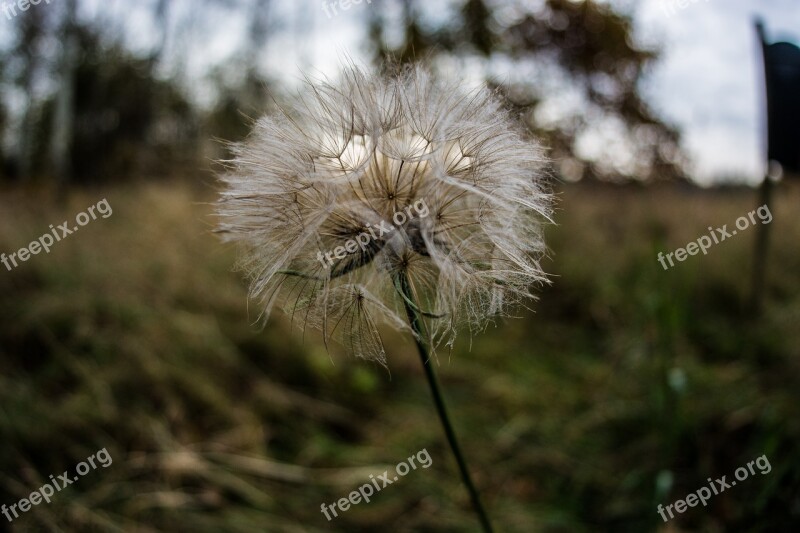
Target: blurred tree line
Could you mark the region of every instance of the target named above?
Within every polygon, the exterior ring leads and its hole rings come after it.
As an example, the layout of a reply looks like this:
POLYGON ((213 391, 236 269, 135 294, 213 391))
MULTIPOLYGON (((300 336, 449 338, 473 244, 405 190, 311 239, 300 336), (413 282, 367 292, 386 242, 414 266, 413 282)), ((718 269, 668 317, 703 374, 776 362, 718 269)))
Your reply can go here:
MULTIPOLYGON (((251 119, 268 108, 281 86, 267 77, 262 63, 271 40, 291 32, 297 42, 314 32, 324 37, 326 23, 316 27, 319 5, 315 0, 202 0, 190 2, 151 0, 134 8, 127 0, 97 4, 81 0, 67 0, 57 4, 33 6, 5 23, 13 29, 0 44, 0 180, 17 183, 48 182, 83 184, 124 180, 136 177, 190 174, 209 168, 209 161, 226 156, 225 141, 236 141, 246 135, 251 119), (238 47, 223 62, 203 64, 198 73, 198 43, 221 31, 220 17, 238 17, 245 21, 246 35, 231 35, 238 47), (149 45, 131 44, 131 33, 144 34, 149 45), (149 23, 139 19, 147 11, 149 23)), ((375 0, 336 16, 350 17, 363 28, 368 56, 377 66, 426 60, 435 68, 451 66, 469 71, 497 88, 549 148, 561 174, 568 179, 592 178, 654 180, 682 175, 678 131, 655 115, 642 98, 639 82, 657 57, 656 51, 637 47, 631 15, 596 1, 544 0, 441 0, 433 3, 414 0, 375 0), (581 148, 591 133, 611 138, 600 153, 581 148), (437 10, 448 16, 430 15, 437 10)))

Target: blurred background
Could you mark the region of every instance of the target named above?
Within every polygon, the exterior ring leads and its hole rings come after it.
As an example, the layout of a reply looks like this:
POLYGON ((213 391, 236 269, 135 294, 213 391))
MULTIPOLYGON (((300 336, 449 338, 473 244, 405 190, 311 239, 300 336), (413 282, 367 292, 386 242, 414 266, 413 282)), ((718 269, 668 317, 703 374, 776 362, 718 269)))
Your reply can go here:
POLYGON ((549 149, 558 204, 556 224, 546 228, 550 252, 544 266, 554 281, 531 307, 440 355, 439 372, 462 445, 497 531, 797 531, 800 524, 800 277, 800 181, 770 166, 773 218, 665 271, 656 259, 757 208, 766 165, 764 68, 753 17, 764 18, 768 40, 800 41, 800 6, 795 0, 627 1, 552 0, 55 0, 0 0, 0 253, 11 254, 105 198, 114 212, 13 268, 0 266, 0 504, 11 505, 100 449, 107 448, 114 464, 96 470, 11 523, 0 515, 0 531, 476 531, 477 524, 438 423, 413 343, 387 331, 389 372, 298 333, 279 315, 261 329, 241 276, 233 270, 237 252, 212 236, 216 162, 229 156, 229 142, 244 139, 254 119, 275 108, 308 77, 332 76, 348 61, 378 69, 419 61, 469 87, 489 83, 549 149), (416 471, 329 522, 319 505, 332 502, 425 447, 433 467, 416 471), (664 524, 656 506, 669 504, 765 454, 772 466, 664 524))

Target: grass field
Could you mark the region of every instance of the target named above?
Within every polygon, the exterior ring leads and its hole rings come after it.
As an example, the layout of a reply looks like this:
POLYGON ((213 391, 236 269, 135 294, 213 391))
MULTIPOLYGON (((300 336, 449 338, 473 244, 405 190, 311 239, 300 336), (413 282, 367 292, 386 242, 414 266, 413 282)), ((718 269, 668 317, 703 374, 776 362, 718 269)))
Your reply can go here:
MULTIPOLYGON (((0 265, 0 504, 10 505, 101 448, 107 449, 114 464, 94 471, 9 524, 1 515, 0 524, 14 531, 475 531, 477 523, 438 424, 417 355, 409 340, 387 332, 389 370, 351 358, 338 346, 327 353, 318 338, 295 332, 278 316, 262 330, 254 324, 259 310, 247 304, 245 284, 232 268, 236 252, 211 236, 211 191, 173 183, 73 192, 63 204, 40 192, 0 191, 0 252, 11 253, 105 197, 114 215, 94 222, 10 272, 0 265), (319 507, 344 497, 364 483, 424 448, 433 462, 328 522, 319 507)), ((656 260, 657 251, 669 252, 756 208, 756 192, 745 189, 706 191, 680 186, 639 187, 565 186, 561 192, 556 225, 547 229, 551 253, 544 266, 554 277, 534 307, 439 355, 439 373, 473 473, 498 532, 561 531, 792 531, 800 524, 800 248, 800 186, 783 183, 775 193, 765 309, 758 321, 745 313, 756 229, 752 227, 665 272, 656 260), (664 524, 655 509, 687 495, 765 454, 772 471, 759 473, 664 524)))

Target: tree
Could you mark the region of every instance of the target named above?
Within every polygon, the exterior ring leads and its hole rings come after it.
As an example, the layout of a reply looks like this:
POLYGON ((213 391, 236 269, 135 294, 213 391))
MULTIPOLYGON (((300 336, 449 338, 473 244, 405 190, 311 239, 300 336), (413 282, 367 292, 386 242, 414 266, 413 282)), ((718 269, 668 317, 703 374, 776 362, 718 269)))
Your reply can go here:
POLYGON ((70 166, 78 182, 113 181, 145 174, 170 172, 181 160, 193 158, 197 127, 195 110, 179 89, 171 81, 158 79, 154 71, 155 66, 150 57, 136 57, 118 43, 105 44, 92 28, 82 27, 78 30, 79 47, 82 59, 75 70, 75 88, 74 109, 75 123, 73 148, 70 153, 70 166))
POLYGON ((10 55, 14 60, 14 67, 16 71, 15 82, 22 90, 25 96, 24 110, 22 116, 22 122, 18 135, 17 152, 16 156, 19 179, 24 182, 29 181, 35 171, 35 157, 37 146, 42 140, 36 138, 36 129, 40 111, 36 97, 37 93, 36 83, 46 69, 42 43, 48 34, 47 21, 43 10, 29 10, 24 17, 20 17, 16 43, 10 55))
POLYGON ((71 152, 74 134, 75 104, 75 74, 78 62, 77 7, 77 0, 68 0, 65 5, 63 17, 60 30, 62 50, 58 66, 58 89, 55 99, 55 111, 53 115, 51 142, 51 158, 53 171, 58 185, 62 188, 71 181, 71 152))
POLYGON ((546 0, 538 7, 518 2, 513 13, 501 14, 498 5, 482 0, 466 0, 452 20, 436 25, 420 17, 416 0, 401 0, 404 30, 403 42, 392 47, 386 45, 389 3, 379 3, 370 20, 370 38, 374 45, 376 61, 384 61, 387 55, 403 63, 425 58, 435 64, 438 58, 470 58, 483 64, 487 81, 503 92, 528 125, 550 148, 553 159, 560 162, 562 173, 572 178, 591 177, 651 180, 683 175, 678 130, 658 117, 647 104, 641 94, 641 81, 648 68, 658 59, 658 51, 635 46, 632 16, 614 10, 610 5, 596 1, 546 0), (600 126, 616 131, 627 152, 624 158, 618 153, 588 155, 579 148, 581 139, 600 126), (564 102, 561 91, 575 93, 581 104, 554 120, 541 118, 540 112, 555 102, 564 102), (501 81, 491 74, 501 62, 512 66, 524 75, 509 75, 501 81))

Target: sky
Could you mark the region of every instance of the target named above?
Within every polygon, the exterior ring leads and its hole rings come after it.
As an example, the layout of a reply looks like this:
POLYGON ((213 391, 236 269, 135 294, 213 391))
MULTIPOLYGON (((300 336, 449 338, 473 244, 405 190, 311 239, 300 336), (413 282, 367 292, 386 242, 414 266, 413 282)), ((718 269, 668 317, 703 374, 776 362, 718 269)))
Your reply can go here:
POLYGON ((763 73, 753 21, 756 14, 765 20, 769 41, 786 40, 800 44, 800 0, 707 0, 691 1, 681 10, 676 0, 642 0, 636 16, 640 38, 663 43, 665 55, 648 80, 645 93, 650 96, 650 101, 664 116, 678 124, 684 132, 684 146, 694 162, 693 173, 701 184, 725 177, 744 178, 751 182, 759 181, 764 175, 763 73))
MULTIPOLYGON (((757 183, 764 175, 762 68, 753 23, 756 14, 764 19, 771 40, 789 40, 800 43, 800 0, 610 0, 611 4, 634 14, 638 42, 660 46, 663 50, 662 58, 645 80, 644 89, 650 103, 664 118, 678 126, 684 133, 684 147, 691 160, 690 174, 701 184, 725 181, 757 183)), ((298 79, 302 68, 313 67, 326 74, 334 74, 343 54, 359 58, 363 49, 363 27, 359 20, 371 6, 365 1, 329 17, 321 0, 311 0, 306 15, 314 18, 317 29, 306 43, 303 59, 290 52, 292 45, 288 34, 284 43, 277 42, 267 63, 276 76, 298 79)), ((445 16, 435 0, 422 2, 433 16, 445 16)))
MULTIPOLYGON (((662 58, 646 76, 643 89, 648 101, 665 120, 676 125, 683 133, 683 146, 691 161, 689 172, 699 184, 708 184, 729 181, 757 183, 764 175, 763 118, 763 72, 753 22, 756 14, 764 19, 770 40, 789 40, 800 44, 800 0, 604 0, 634 17, 637 40, 644 46, 656 45, 663 50, 662 58)), ((261 60, 264 69, 272 79, 290 87, 299 84, 304 72, 334 76, 345 57, 367 65, 365 19, 373 7, 368 0, 350 0, 349 9, 331 8, 342 0, 273 0, 275 19, 281 21, 280 31, 273 35, 261 60)), ((193 43, 188 65, 180 65, 184 72, 202 77, 209 65, 225 63, 237 50, 247 32, 249 21, 244 13, 237 17, 220 5, 216 13, 204 13, 199 42, 193 43)), ((154 34, 149 3, 135 5, 133 0, 87 0, 81 4, 88 14, 110 10, 132 30, 133 46, 151 46, 154 34)), ((450 17, 452 8, 461 0, 423 0, 417 3, 424 15, 432 19, 450 17)), ((602 131, 583 145, 606 151, 616 158, 624 158, 626 154, 613 152, 610 129, 601 124, 597 129, 602 131)), ((190 0, 172 0, 174 10, 189 14, 200 5, 190 0)), ((488 0, 503 7, 519 3, 536 6, 544 0, 488 0)), ((461 74, 467 83, 480 81, 483 71, 465 69, 461 74)), ((0 30, 0 44, 9 35, 0 30)), ((11 21, 0 20, 0 29, 11 21)))

